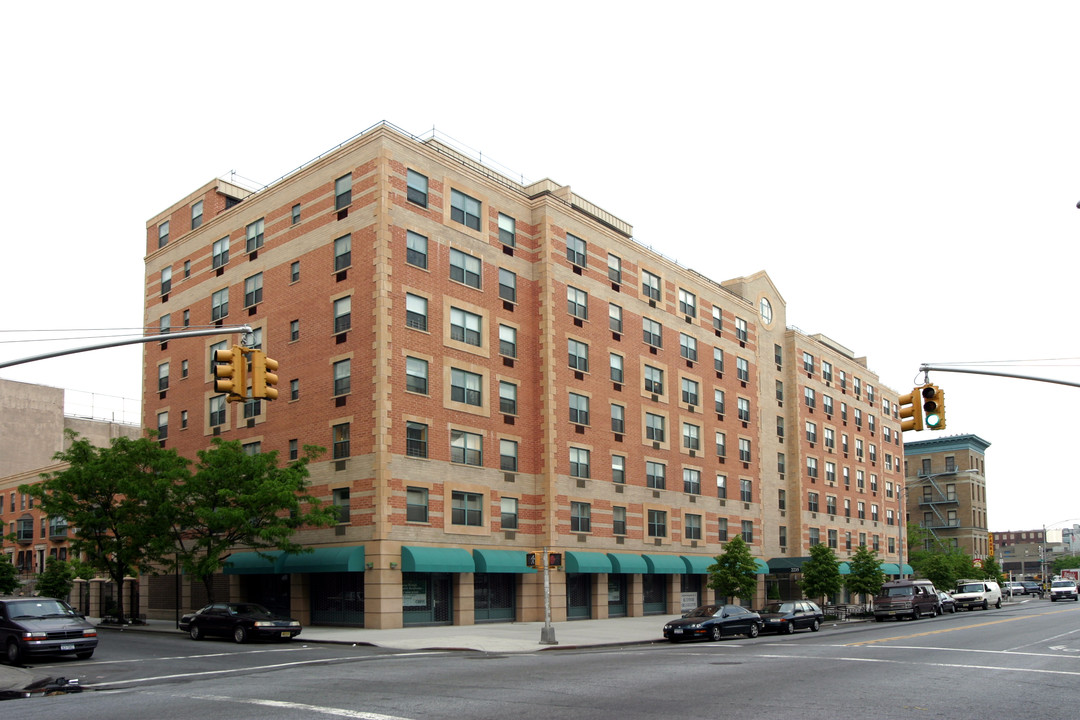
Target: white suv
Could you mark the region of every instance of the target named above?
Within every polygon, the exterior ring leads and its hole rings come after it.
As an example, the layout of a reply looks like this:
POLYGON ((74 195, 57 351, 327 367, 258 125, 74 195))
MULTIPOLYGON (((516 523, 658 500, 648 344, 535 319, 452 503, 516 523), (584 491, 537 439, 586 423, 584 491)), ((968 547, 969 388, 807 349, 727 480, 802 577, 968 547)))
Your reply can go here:
POLYGON ((1051 585, 1050 594, 1051 601, 1056 601, 1059 599, 1072 599, 1074 602, 1080 600, 1080 595, 1077 590, 1077 586, 1075 582, 1071 580, 1054 580, 1051 585))

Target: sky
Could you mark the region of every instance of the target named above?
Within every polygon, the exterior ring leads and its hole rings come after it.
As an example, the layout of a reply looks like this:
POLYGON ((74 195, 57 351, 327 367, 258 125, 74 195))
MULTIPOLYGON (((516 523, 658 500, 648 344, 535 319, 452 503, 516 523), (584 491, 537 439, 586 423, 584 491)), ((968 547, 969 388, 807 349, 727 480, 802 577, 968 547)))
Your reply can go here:
MULTIPOLYGON (((61 2, 8 6, 0 57, 6 72, 0 182, 10 208, 1 227, 6 274, 0 288, 0 362, 93 343, 92 337, 141 333, 146 220, 206 182, 233 173, 258 187, 270 182, 382 120, 418 136, 434 131, 526 182, 550 178, 633 225, 635 240, 717 281, 767 270, 787 304, 788 325, 833 338, 867 360, 883 384, 902 394, 921 382, 920 364, 931 363, 1080 382, 1075 265, 1080 231, 1080 106, 1075 91, 1080 73, 1080 4, 1073 2, 713 2, 667 6, 631 2, 457 3, 257 2, 61 2)), ((946 431, 905 434, 908 441, 972 433, 991 443, 986 455, 989 524, 992 532, 1080 524, 1080 476, 1069 463, 1079 387, 934 370, 929 379, 946 390, 946 431)), ((67 388, 70 412, 138 421, 142 348, 131 345, 0 369, 0 378, 67 388)))

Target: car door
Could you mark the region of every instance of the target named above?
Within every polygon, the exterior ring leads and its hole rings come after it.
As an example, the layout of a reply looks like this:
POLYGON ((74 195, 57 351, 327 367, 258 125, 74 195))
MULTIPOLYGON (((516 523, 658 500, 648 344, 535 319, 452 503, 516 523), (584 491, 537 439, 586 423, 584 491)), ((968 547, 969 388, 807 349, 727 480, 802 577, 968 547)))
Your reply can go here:
POLYGON ((749 614, 741 607, 732 605, 725 608, 725 612, 727 616, 725 624, 725 633, 730 635, 747 633, 749 626, 749 614))
POLYGON ((795 629, 806 628, 811 626, 813 618, 809 606, 804 602, 797 602, 795 605, 795 616, 793 621, 795 629))
POLYGON ((200 622, 203 627, 204 633, 212 635, 225 635, 229 634, 227 604, 223 603, 214 603, 202 614, 200 622))

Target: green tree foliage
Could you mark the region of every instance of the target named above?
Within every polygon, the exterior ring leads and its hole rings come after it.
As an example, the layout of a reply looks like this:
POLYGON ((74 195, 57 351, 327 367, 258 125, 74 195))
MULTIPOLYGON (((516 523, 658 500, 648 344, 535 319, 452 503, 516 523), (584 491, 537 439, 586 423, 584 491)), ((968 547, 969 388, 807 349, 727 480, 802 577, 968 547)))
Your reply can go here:
POLYGON ((1004 581, 1004 577, 999 564, 994 556, 983 559, 981 571, 973 577, 987 579, 997 582, 1000 586, 1004 581))
POLYGON ((1067 556, 1061 556, 1054 559, 1049 571, 1054 575, 1059 575, 1062 570, 1069 569, 1080 568, 1080 555, 1071 555, 1067 556))
POLYGON ((224 567, 233 548, 246 546, 258 550, 279 550, 291 553, 302 553, 306 549, 292 539, 297 529, 306 526, 328 526, 336 523, 339 516, 336 506, 323 504, 308 493, 308 464, 325 450, 315 446, 304 446, 305 457, 279 468, 276 452, 248 454, 237 441, 224 441, 216 437, 210 449, 199 451, 195 471, 185 482, 172 485, 169 501, 174 513, 169 533, 173 565, 178 564, 186 574, 204 583, 209 601, 214 602, 212 575, 224 567))
POLYGON ((881 586, 886 580, 886 576, 880 566, 880 562, 876 552, 862 544, 856 551, 849 561, 850 573, 845 580, 845 585, 849 592, 855 595, 862 595, 865 602, 879 592, 881 586))
POLYGON ((715 563, 708 567, 709 577, 707 587, 716 590, 721 596, 738 598, 748 600, 754 597, 757 587, 757 564, 742 536, 736 535, 726 543, 723 552, 715 557, 715 563))
POLYGON ((933 582, 937 589, 947 589, 955 587, 957 579, 983 577, 982 571, 975 569, 971 557, 965 553, 956 549, 944 549, 939 551, 930 551, 924 550, 913 553, 911 560, 911 564, 917 575, 933 582))
POLYGON ((803 575, 801 585, 804 594, 809 598, 821 598, 823 602, 825 598, 836 595, 842 587, 842 581, 839 569, 839 564, 834 551, 828 545, 819 543, 810 548, 810 559, 802 565, 803 575))
MULTIPOLYGON (((64 519, 76 529, 71 540, 73 554, 85 556, 90 565, 104 573, 120 588, 126 575, 136 570, 148 571, 155 560, 159 559, 167 539, 171 507, 168 501, 171 488, 187 474, 187 461, 172 450, 163 449, 152 437, 133 439, 125 437, 114 438, 109 447, 99 448, 72 431, 66 431, 69 448, 55 454, 54 459, 67 465, 66 469, 42 475, 42 483, 20 486, 18 490, 36 498, 46 516, 64 519)), ((118 593, 117 616, 124 618, 123 593, 118 593)))
POLYGON ((6 553, 0 553, 0 595, 8 595, 14 593, 20 584, 17 575, 17 570, 6 553))
POLYGON ((37 577, 36 594, 40 596, 54 598, 66 601, 71 593, 75 576, 75 570, 68 562, 52 557, 48 557, 44 571, 37 577))

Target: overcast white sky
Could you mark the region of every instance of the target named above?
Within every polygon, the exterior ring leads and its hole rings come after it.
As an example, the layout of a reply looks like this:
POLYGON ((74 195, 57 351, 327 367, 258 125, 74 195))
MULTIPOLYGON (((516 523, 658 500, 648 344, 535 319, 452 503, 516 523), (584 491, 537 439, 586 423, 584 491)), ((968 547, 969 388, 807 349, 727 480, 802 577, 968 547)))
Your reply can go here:
MULTIPOLYGON (((788 304, 788 324, 832 337, 868 359, 885 384, 903 393, 916 383, 919 363, 1054 360, 1039 369, 1024 361, 1000 370, 1080 381, 1076 328, 1080 182, 1079 3, 1071 2, 760 3, 496 2, 414 2, 393 5, 354 2, 18 3, 6 8, 0 60, 7 69, 2 133, 5 275, 0 287, 0 331, 75 329, 55 334, 72 339, 85 329, 141 326, 145 221, 200 185, 230 171, 265 184, 383 119, 417 135, 436 129, 531 181, 549 176, 633 225, 637 240, 718 281, 766 269, 788 304)), ((947 431, 908 434, 908 441, 971 432, 989 440, 987 480, 991 531, 1080 523, 1080 477, 1069 464, 1080 388, 969 375, 931 373, 947 393, 947 431)), ((127 347, 0 370, 0 377, 95 392, 98 415, 118 396, 137 417, 142 349, 127 347)), ((91 342, 12 343, 45 334, 2 332, 0 361, 91 342)))

